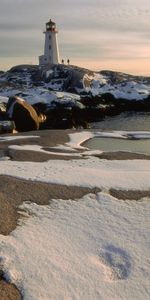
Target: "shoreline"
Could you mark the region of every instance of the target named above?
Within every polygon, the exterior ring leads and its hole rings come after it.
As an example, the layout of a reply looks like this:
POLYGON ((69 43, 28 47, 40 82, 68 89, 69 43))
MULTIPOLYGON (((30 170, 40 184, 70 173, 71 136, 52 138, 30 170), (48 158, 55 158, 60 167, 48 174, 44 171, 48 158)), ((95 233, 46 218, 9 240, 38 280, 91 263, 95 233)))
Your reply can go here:
MULTIPOLYGON (((25 201, 29 201, 34 202, 40 205, 47 205, 51 199, 58 199, 60 198, 65 200, 70 199, 78 199, 89 193, 96 193, 101 191, 101 189, 97 187, 94 188, 81 186, 69 186, 62 184, 49 183, 22 179, 7 175, 0 175, 0 233, 6 235, 10 233, 17 225, 17 220, 19 216, 17 212, 19 206, 25 201), (7 222, 3 221, 7 219, 7 222)), ((49 147, 55 147, 58 145, 63 145, 69 141, 69 134, 75 133, 81 131, 65 130, 45 130, 43 131, 34 131, 32 132, 13 135, 14 140, 4 140, 0 141, 0 153, 8 156, 11 160, 23 162, 25 161, 32 162, 43 162, 54 159, 63 160, 81 159, 86 160, 85 155, 82 156, 83 149, 79 149, 81 156, 77 156, 76 153, 70 153, 69 156, 65 155, 61 155, 61 151, 58 151, 59 155, 43 153, 37 151, 23 150, 17 150, 9 148, 12 145, 39 145, 44 148, 49 147), (20 136, 27 137, 24 139, 20 139, 20 136)), ((149 160, 150 156, 142 154, 120 151, 114 152, 104 152, 100 154, 92 154, 100 159, 113 160, 124 160, 143 159, 149 160)), ((118 199, 127 200, 127 199, 138 200, 143 197, 150 197, 150 191, 148 190, 143 191, 133 190, 127 190, 110 188, 109 193, 118 199)), ((6 137, 10 137, 10 133, 4 136, 6 137)))

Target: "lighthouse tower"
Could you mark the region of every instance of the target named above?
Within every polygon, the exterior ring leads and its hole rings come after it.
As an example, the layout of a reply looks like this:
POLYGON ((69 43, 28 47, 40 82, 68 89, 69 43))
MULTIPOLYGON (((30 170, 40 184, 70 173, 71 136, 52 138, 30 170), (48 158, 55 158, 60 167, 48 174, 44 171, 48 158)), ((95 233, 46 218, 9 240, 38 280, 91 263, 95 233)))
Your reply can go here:
POLYGON ((39 56, 39 65, 42 66, 47 66, 53 64, 59 64, 60 61, 59 56, 59 51, 58 47, 57 34, 58 32, 56 28, 56 23, 54 23, 50 18, 50 21, 46 23, 46 31, 44 32, 45 36, 45 42, 44 51, 44 55, 39 56))

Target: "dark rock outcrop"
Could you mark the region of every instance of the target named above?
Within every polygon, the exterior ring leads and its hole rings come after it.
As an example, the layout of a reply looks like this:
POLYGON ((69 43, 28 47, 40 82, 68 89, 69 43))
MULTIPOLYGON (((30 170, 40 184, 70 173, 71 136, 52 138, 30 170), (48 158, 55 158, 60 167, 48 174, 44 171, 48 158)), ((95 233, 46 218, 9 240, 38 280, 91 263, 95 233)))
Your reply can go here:
MULTIPOLYGON (((41 112, 47 116, 46 122, 37 127, 41 129, 46 128, 57 128, 86 127, 88 122, 99 121, 105 116, 118 114, 124 111, 150 111, 150 77, 137 76, 126 74, 120 72, 108 71, 93 72, 93 71, 75 66, 62 64, 58 65, 52 65, 51 68, 47 67, 42 68, 36 65, 21 65, 13 67, 9 71, 0 73, 0 95, 7 96, 13 95, 21 97, 30 103, 38 102, 32 105, 39 116, 41 112), (63 96, 59 96, 57 91, 67 94, 63 96), (67 97, 68 92, 74 93, 74 95, 67 97)), ((6 115, 0 109, 0 118, 4 119, 6 115)))
POLYGON ((20 132, 27 131, 35 130, 39 129, 39 124, 40 124, 38 115, 33 107, 28 103, 22 99, 21 99, 17 97, 10 97, 8 102, 7 105, 7 109, 6 111, 10 119, 12 119, 15 123, 16 130, 20 132))

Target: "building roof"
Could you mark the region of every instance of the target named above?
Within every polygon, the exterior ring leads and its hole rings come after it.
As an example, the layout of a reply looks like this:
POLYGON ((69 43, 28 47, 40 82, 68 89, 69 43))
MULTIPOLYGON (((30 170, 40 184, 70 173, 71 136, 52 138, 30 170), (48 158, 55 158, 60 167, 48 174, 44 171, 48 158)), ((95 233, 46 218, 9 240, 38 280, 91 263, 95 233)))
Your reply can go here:
POLYGON ((51 19, 45 24, 48 25, 55 25, 56 23, 51 20, 51 19))

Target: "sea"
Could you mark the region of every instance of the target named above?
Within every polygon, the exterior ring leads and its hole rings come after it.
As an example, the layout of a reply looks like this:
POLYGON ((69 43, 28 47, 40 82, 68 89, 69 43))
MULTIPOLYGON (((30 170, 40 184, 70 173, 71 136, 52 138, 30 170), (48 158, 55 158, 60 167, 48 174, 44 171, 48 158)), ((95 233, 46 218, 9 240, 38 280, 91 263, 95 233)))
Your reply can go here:
POLYGON ((93 123, 90 124, 91 128, 95 129, 112 130, 116 130, 135 131, 150 131, 150 112, 125 112, 118 115, 112 116, 106 116, 102 121, 93 123))
MULTIPOLYGON (((106 116, 102 121, 93 123, 90 124, 91 128, 96 130, 113 131, 135 131, 137 132, 142 131, 142 132, 146 131, 150 132, 150 112, 125 112, 116 116, 106 116)), ((135 153, 139 153, 146 154, 150 155, 150 134, 148 138, 128 139, 101 137, 95 137, 87 141, 84 145, 90 149, 106 151, 130 151, 135 153)))

